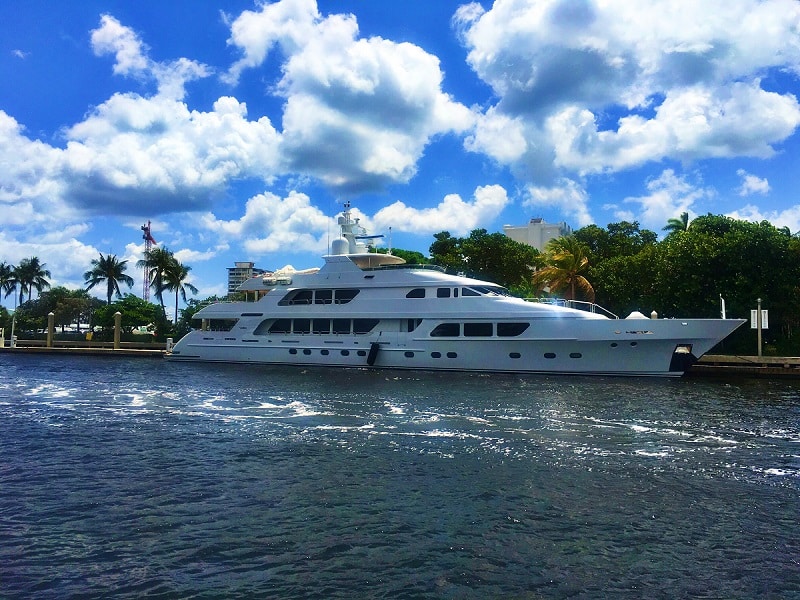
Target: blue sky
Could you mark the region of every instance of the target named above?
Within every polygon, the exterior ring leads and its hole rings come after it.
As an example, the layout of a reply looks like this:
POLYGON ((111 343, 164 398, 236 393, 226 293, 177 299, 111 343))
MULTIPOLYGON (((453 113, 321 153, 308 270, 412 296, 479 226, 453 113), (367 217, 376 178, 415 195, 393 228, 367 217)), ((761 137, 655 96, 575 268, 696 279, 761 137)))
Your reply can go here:
POLYGON ((199 298, 226 292, 226 268, 246 259, 265 269, 317 266, 328 245, 341 204, 349 199, 371 233, 392 233, 392 245, 426 253, 437 231, 466 236, 474 227, 500 232, 504 224, 523 225, 533 216, 578 227, 633 219, 656 232, 680 212, 725 214, 800 231, 800 199, 797 194, 800 111, 800 3, 794 0, 684 0, 632 2, 621 0, 502 0, 478 3, 418 0, 385 3, 350 0, 211 1, 205 0, 85 0, 74 2, 0 0, 0 260, 12 264, 37 255, 52 273, 51 284, 77 288, 99 252, 126 259, 141 294, 142 223, 151 220, 153 237, 189 266, 199 298))

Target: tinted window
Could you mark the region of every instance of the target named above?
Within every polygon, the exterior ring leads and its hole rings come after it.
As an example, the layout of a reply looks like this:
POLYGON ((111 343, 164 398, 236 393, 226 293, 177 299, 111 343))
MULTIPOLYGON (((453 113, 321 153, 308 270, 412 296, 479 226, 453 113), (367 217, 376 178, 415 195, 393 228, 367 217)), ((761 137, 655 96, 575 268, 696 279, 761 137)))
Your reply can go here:
POLYGON ((312 324, 312 332, 316 334, 326 334, 330 332, 330 320, 326 319, 313 319, 312 324))
POLYGON ((338 334, 349 334, 351 321, 348 319, 333 319, 333 333, 338 334))
POLYGON ((311 329, 310 330, 311 323, 310 319, 294 319, 293 333, 310 333, 311 329))
POLYGON ((335 304, 344 304, 350 302, 360 291, 356 289, 336 289, 335 292, 335 304))
POLYGON ((269 333, 291 333, 291 319, 277 319, 269 328, 269 333))
POLYGON ((424 298, 425 296, 425 289, 423 288, 417 288, 410 290, 406 295, 407 298, 424 298))
POLYGON ((443 323, 436 326, 431 332, 431 337, 455 337, 459 336, 460 332, 460 323, 443 323))
POLYGON ((464 336, 492 336, 493 332, 493 323, 464 323, 464 336))
POLYGON ((480 296, 480 293, 473 289, 469 288, 462 288, 462 296, 472 297, 476 296, 480 296))
POLYGON ((449 298, 451 294, 451 292, 450 288, 437 288, 437 297, 440 298, 449 298))
POLYGON ((497 325, 497 335, 503 337, 511 337, 518 336, 528 329, 530 323, 506 322, 499 322, 497 325))
POLYGON ((353 333, 358 334, 364 334, 368 333, 378 324, 379 320, 377 319, 353 319, 353 333))
POLYGON ((208 319, 208 331, 231 331, 238 321, 237 319, 208 319))
POLYGON ((333 290, 316 290, 315 295, 315 304, 329 304, 332 302, 333 290))

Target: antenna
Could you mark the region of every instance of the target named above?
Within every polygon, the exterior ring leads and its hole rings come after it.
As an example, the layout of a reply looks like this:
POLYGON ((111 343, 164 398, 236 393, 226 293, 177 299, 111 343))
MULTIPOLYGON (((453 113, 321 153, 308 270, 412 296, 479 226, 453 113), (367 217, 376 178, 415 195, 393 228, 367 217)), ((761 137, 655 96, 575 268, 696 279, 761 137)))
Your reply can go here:
MULTIPOLYGON (((157 243, 151 234, 151 223, 149 219, 148 222, 140 227, 143 232, 142 238, 145 240, 145 259, 147 259, 151 250, 153 245, 157 243)), ((150 284, 148 274, 149 276, 148 268, 144 266, 143 287, 142 299, 149 302, 150 284)))

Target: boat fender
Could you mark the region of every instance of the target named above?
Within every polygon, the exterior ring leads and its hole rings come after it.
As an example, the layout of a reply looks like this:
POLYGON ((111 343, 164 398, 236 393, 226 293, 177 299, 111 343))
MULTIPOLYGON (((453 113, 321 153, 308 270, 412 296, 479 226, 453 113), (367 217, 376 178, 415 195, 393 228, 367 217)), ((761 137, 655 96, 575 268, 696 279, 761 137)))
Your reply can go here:
POLYGON ((367 358, 367 363, 369 366, 373 366, 377 357, 378 352, 380 348, 379 342, 372 342, 369 351, 367 358))

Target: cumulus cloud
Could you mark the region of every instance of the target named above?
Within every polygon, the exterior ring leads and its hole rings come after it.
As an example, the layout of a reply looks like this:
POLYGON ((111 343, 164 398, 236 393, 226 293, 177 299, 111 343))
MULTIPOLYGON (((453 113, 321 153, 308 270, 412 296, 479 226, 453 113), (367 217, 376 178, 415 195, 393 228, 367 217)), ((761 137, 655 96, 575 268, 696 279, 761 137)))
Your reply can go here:
MULTIPOLYGON (((686 177, 678 175, 671 169, 666 169, 658 176, 648 181, 646 186, 648 194, 641 196, 624 198, 623 203, 637 205, 638 220, 646 227, 659 232, 666 224, 670 218, 675 218, 682 213, 686 212, 693 216, 699 212, 693 207, 702 201, 713 198, 715 194, 712 189, 700 187, 688 181, 686 177)), ((627 214, 621 211, 618 215, 622 218, 630 218, 627 214)))
POLYGON ((417 209, 398 201, 379 210, 371 220, 373 230, 380 231, 391 227, 395 230, 419 234, 433 234, 445 228, 455 235, 463 235, 494 220, 509 203, 507 192, 501 185, 489 185, 476 188, 472 202, 466 202, 457 194, 449 194, 436 206, 424 209, 417 209))
POLYGON ((742 169, 737 170, 737 175, 741 178, 742 182, 738 189, 738 194, 741 196, 748 196, 756 194, 765 195, 769 193, 770 187, 768 180, 765 178, 760 178, 747 172, 742 169))
POLYGON ((240 49, 243 55, 228 72, 228 81, 236 81, 244 68, 259 68, 272 48, 279 48, 284 58, 283 75, 275 89, 285 100, 282 150, 287 159, 287 170, 316 177, 332 188, 347 192, 360 192, 378 189, 390 183, 407 182, 416 172, 416 164, 430 140, 437 135, 467 130, 473 123, 473 113, 441 90, 443 77, 438 58, 410 43, 398 43, 378 37, 359 38, 357 20, 351 15, 321 16, 314 0, 282 0, 275 3, 262 5, 260 11, 246 11, 232 23, 230 44, 240 49))
MULTIPOLYGON (((499 100, 486 114, 518 124, 530 145, 553 148, 553 166, 563 172, 581 175, 615 171, 665 159, 692 160, 712 157, 767 156, 800 125, 800 106, 793 95, 763 89, 761 77, 769 68, 800 72, 800 4, 792 0, 724 0, 633 3, 622 0, 497 0, 488 12, 475 2, 461 7, 453 19, 474 72, 493 88, 499 100)), ((518 153, 492 149, 491 137, 478 133, 467 139, 467 149, 486 152, 512 165, 521 158, 518 153)), ((555 175, 544 168, 537 179, 544 182, 555 175)))
POLYGON ((542 186, 530 185, 527 189, 527 197, 522 204, 531 207, 555 207, 562 213, 570 216, 576 220, 579 226, 585 226, 594 222, 589 209, 589 196, 582 184, 570 179, 563 178, 551 186, 542 186))
POLYGON ((732 218, 756 222, 767 221, 776 227, 786 227, 795 235, 800 234, 800 203, 783 210, 763 210, 753 205, 747 205, 739 209, 725 213, 732 218))
POLYGON ((222 240, 237 240, 251 256, 265 256, 272 252, 291 253, 301 253, 310 252, 321 254, 325 252, 330 235, 338 235, 338 230, 333 221, 320 210, 312 205, 308 195, 298 192, 291 192, 285 199, 268 191, 250 198, 246 204, 245 213, 240 219, 230 220, 220 220, 210 213, 201 216, 202 226, 222 240))

